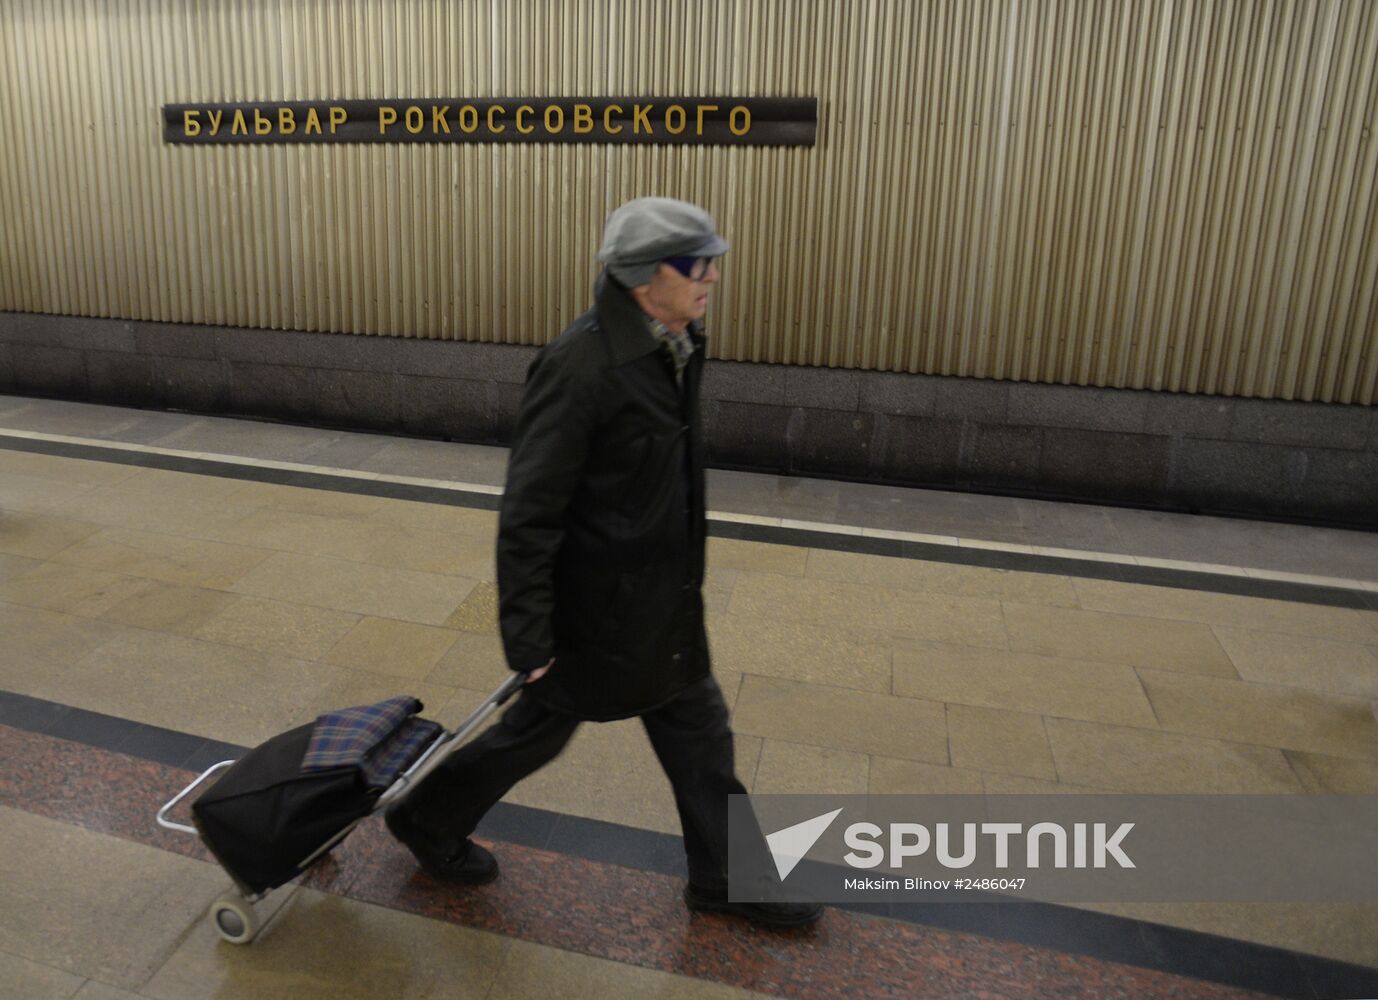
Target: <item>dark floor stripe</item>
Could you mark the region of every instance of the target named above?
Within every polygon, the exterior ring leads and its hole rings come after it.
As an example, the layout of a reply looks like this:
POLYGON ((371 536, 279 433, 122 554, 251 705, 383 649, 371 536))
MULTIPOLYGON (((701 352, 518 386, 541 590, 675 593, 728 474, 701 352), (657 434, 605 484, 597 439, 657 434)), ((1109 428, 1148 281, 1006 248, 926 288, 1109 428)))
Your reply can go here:
MULTIPOLYGON (((1143 584, 1362 610, 1378 610, 1378 592, 1158 567, 934 544, 777 526, 709 520, 710 536, 990 568, 1143 584)), ((17 451, 323 490, 489 510, 499 509, 501 497, 491 494, 286 470, 89 445, 0 436, 0 448, 17 451)))
MULTIPOLYGON (((455 890, 424 877, 406 851, 374 820, 365 823, 302 880, 306 886, 346 898, 613 961, 802 1000, 853 998, 981 996, 996 1000, 1041 996, 1095 1000, 1245 1000, 1261 993, 1066 952, 833 910, 813 929, 767 932, 728 918, 690 915, 681 903, 679 878, 508 843, 495 843, 505 876, 481 889, 455 890)), ((0 769, 0 800, 36 815, 209 862, 197 838, 156 828, 151 815, 189 774, 170 766, 0 725, 0 757, 31 762, 31 767, 0 769)))
MULTIPOLYGON (((837 905, 832 908, 948 931, 968 933, 1226 985, 1292 997, 1378 996, 1378 970, 1212 935, 1053 904, 1011 901, 993 894, 972 902, 837 905), (1324 984, 1324 992, 1312 991, 1310 983, 1324 984)), ((682 879, 685 875, 682 843, 678 836, 501 802, 483 819, 478 836, 581 860, 682 879)), ((246 748, 0 690, 0 724, 113 752, 196 773, 219 761, 239 757, 246 748)))

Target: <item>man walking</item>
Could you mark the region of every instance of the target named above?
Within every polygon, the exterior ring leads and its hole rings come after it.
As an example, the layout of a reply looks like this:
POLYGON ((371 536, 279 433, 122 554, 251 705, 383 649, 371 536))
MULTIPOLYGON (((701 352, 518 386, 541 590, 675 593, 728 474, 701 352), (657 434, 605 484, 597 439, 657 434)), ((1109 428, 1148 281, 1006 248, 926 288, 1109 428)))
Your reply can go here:
POLYGON ((638 198, 614 211, 606 224, 594 306, 540 352, 529 370, 502 501, 498 543, 500 622, 505 654, 511 669, 530 673, 530 681, 499 723, 457 752, 386 816, 389 828, 433 878, 479 885, 498 875, 494 856, 468 838, 481 818, 514 784, 558 756, 580 723, 639 716, 673 789, 690 873, 684 897, 690 909, 738 914, 759 922, 787 926, 811 923, 822 911, 815 903, 729 901, 727 894, 727 796, 746 792, 736 775, 727 708, 710 668, 701 593, 706 538, 704 451, 698 402, 705 343, 700 323, 719 272, 715 260, 729 249, 705 210, 668 198, 638 198))

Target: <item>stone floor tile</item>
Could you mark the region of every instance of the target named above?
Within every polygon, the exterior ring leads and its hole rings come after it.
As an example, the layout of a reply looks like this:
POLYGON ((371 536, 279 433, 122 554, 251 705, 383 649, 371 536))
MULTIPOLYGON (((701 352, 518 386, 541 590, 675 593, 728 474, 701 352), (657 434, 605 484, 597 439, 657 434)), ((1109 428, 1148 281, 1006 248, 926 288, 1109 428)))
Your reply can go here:
POLYGON ((498 485, 504 482, 507 453, 505 449, 479 445, 403 438, 394 438, 389 444, 362 462, 360 468, 385 474, 491 485, 498 485))
POLYGON ((262 482, 239 483, 238 488, 226 498, 226 502, 242 507, 263 508, 324 517, 357 519, 364 519, 390 501, 385 498, 368 495, 317 489, 262 482))
POLYGON ((308 660, 323 660, 330 651, 361 619, 357 614, 274 600, 211 591, 226 601, 217 613, 189 633, 202 640, 308 660))
POLYGON ((222 531, 218 537, 225 541, 252 547, 342 559, 357 562, 372 562, 370 555, 391 540, 391 533, 363 523, 357 518, 327 516, 267 508, 250 511, 229 530, 222 531))
POLYGON ((12 577, 0 584, 0 601, 85 617, 98 617, 125 600, 147 589, 152 584, 148 580, 81 566, 52 562, 43 562, 27 572, 12 577))
POLYGON ((437 625, 444 624, 474 588, 477 582, 463 578, 391 569, 326 558, 276 552, 228 588, 236 592, 264 598, 305 604, 355 613, 437 625))
POLYGON ((326 433, 318 429, 257 421, 247 421, 230 418, 200 417, 191 420, 182 427, 163 436, 157 441, 158 447, 279 461, 305 461, 307 456, 319 446, 322 435, 326 433))
POLYGON ((261 931, 251 948, 223 946, 207 920, 199 923, 140 992, 153 1000, 258 1000, 265 997, 327 997, 337 1000, 357 1000, 487 996, 510 942, 506 937, 301 888, 261 931))
POLYGON ((827 522, 835 521, 841 484, 833 481, 815 480, 722 470, 709 470, 707 476, 707 505, 710 510, 827 522))
POLYGON ((38 559, 6 554, 0 551, 0 584, 14 577, 28 573, 36 569, 43 563, 38 559))
POLYGON ((98 524, 56 516, 49 516, 19 513, 0 510, 0 553, 35 559, 46 559, 102 529, 98 524))
POLYGON ((1297 688, 1227 680, 1151 670, 1138 671, 1163 730, 1233 741, 1363 760, 1378 760, 1378 730, 1369 700, 1305 691, 1297 688))
POLYGON ((59 482, 87 486, 112 486, 123 482, 140 473, 139 467, 115 463, 36 453, 0 449, 0 468, 5 476, 22 475, 59 482))
POLYGON ((31 694, 77 707, 241 745, 254 745, 285 729, 322 688, 338 676, 339 669, 164 633, 127 628, 71 665, 42 682, 31 694))
POLYGON ((743 572, 737 581, 728 610, 744 616, 851 629, 857 631, 1004 649, 1008 647, 999 603, 991 599, 897 591, 871 586, 743 572))
POLYGON ((95 980, 88 980, 77 993, 72 1000, 146 1000, 138 994, 101 983, 95 980))
POLYGON ((1028 603, 1077 607, 1077 596, 1068 578, 1054 575, 974 567, 948 563, 827 550, 811 549, 809 555, 806 576, 813 578, 941 594, 1005 599, 1028 603))
POLYGON ((497 511, 453 505, 404 500, 389 499, 370 513, 369 522, 415 531, 449 533, 477 537, 496 538, 498 519, 497 511))
POLYGON ((638 719, 580 725, 564 752, 554 761, 516 785, 504 800, 517 804, 668 833, 681 832, 672 792, 638 719))
POLYGON ((1074 585, 1082 607, 1086 609, 1248 629, 1306 635, 1342 641, 1373 642, 1373 625, 1378 623, 1378 613, 1271 599, 1100 580, 1076 579, 1074 585))
POLYGON ((730 614, 708 615, 707 624, 714 661, 733 671, 884 693, 889 693, 891 685, 891 652, 885 636, 863 636, 836 629, 730 614))
POLYGON ((982 775, 985 795, 1048 795, 1059 794, 1088 795, 1105 794, 1114 790, 1090 786, 985 771, 982 775))
POLYGON ((1283 754, 1278 750, 1245 744, 1064 719, 1045 719, 1059 778, 1065 783, 1106 788, 1129 793, 1214 794, 1286 794, 1302 791, 1301 784, 1283 754))
POLYGON ((1356 760, 1292 750, 1287 750, 1284 754, 1307 792, 1313 794, 1378 795, 1378 761, 1356 760))
POLYGON ((866 754, 765 738, 751 793, 762 795, 790 794, 795 795, 865 795, 868 789, 870 760, 866 754))
POLYGON ((1167 925, 1368 966, 1378 966, 1378 906, 1342 903, 1098 903, 1079 904, 1085 909, 1122 916, 1154 924, 1167 925))
POLYGON ((52 507, 53 515, 81 522, 210 540, 237 543, 243 536, 236 526, 244 517, 253 512, 254 508, 229 504, 216 500, 203 500, 160 496, 152 500, 148 494, 115 487, 99 487, 76 495, 52 507))
POLYGON ((969 769, 973 772, 990 771, 1018 774, 1037 778, 1056 779, 1057 774, 1042 717, 1029 713, 955 704, 948 704, 947 712, 951 759, 954 767, 969 769))
POLYGON ((1378 645, 1364 645, 1296 635, 1215 626, 1214 631, 1242 678, 1249 681, 1292 686, 1378 700, 1378 645))
POLYGON ((83 985, 84 977, 0 950, 0 995, 18 1000, 70 1000, 83 985))
POLYGON ((40 688, 59 672, 126 630, 119 625, 36 608, 0 603, 0 636, 4 636, 4 655, 0 657, 0 689, 38 696, 40 688))
POLYGON ((1208 626, 1121 614, 1112 614, 1008 602, 1003 607, 1012 651, 1073 659, 1090 660, 1236 678, 1234 667, 1208 626))
POLYGON ((495 583, 482 582, 474 586, 465 599, 444 622, 447 627, 462 630, 496 635, 499 631, 498 614, 498 591, 495 583))
POLYGON ((321 467, 354 470, 362 469, 364 463, 388 446, 394 440, 388 435, 346 432, 342 431, 319 439, 318 443, 304 454, 303 462, 321 467))
POLYGON ((118 483, 121 490, 153 495, 159 498, 173 498, 204 501, 214 501, 227 500, 242 488, 242 481, 215 475, 207 475, 153 468, 141 468, 133 475, 118 483))
POLYGON ((943 764, 948 763, 948 739, 943 706, 936 702, 746 675, 732 719, 737 731, 770 739, 869 754, 876 754, 943 764))
MULTIPOLYGON (((105 620, 140 628, 197 636, 205 625, 244 599, 222 591, 190 586, 150 581, 146 587, 105 611, 100 617, 105 620)), ((202 634, 201 638, 213 638, 202 634)))
POLYGON ((506 661, 501 641, 497 635, 466 631, 451 632, 454 641, 427 676, 426 680, 486 693, 501 684, 511 673, 506 661))
POLYGON ((90 491, 97 488, 89 485, 69 483, 19 474, 6 474, 0 478, 0 509, 11 514, 18 513, 34 515, 50 514, 55 507, 82 493, 90 491))
POLYGON ((218 589, 226 589, 269 557, 269 552, 263 549, 125 528, 107 528, 54 555, 53 562, 89 569, 180 584, 218 589))
POLYGON ((895 693, 904 697, 1135 726, 1155 727, 1155 716, 1133 669, 1128 666, 934 643, 898 642, 894 648, 895 693))
POLYGON ((595 997, 614 1000, 748 1000, 753 994, 729 986, 566 951, 518 940, 514 941, 487 1000, 526 1000, 538 996, 545 1000, 584 1000, 595 997))
POLYGON ((226 878, 217 866, 0 806, 0 836, 7 848, 0 855, 0 879, 5 886, 5 905, 0 908, 0 950, 89 979, 137 990, 163 963, 191 924, 200 921, 210 902, 224 889, 226 878))
POLYGON ((1015 503, 1021 515, 1021 521, 1034 544, 1045 546, 1104 552, 1122 552, 1123 541, 1104 508, 1094 505, 1072 504, 1019 498, 1015 503))
POLYGON ((331 650, 324 659, 336 665, 409 679, 421 679, 430 674, 440 659, 456 641, 454 630, 383 618, 364 617, 331 650))
POLYGON ((984 791, 981 772, 957 767, 924 763, 873 754, 871 758, 867 793, 871 795, 919 795, 980 794, 984 791))
POLYGON ((707 543, 707 562, 712 568, 742 570, 790 576, 802 576, 809 550, 796 546, 725 538, 711 537, 707 543))
POLYGON ((126 428, 134 426, 143 415, 143 410, 130 409, 125 406, 99 406, 60 399, 39 399, 16 397, 7 397, 11 399, 22 399, 23 405, 9 411, 3 425, 19 431, 38 431, 42 434, 63 434, 78 438, 102 438, 121 434, 126 428))
POLYGON ((740 571, 730 569, 710 568, 705 571, 705 579, 702 591, 705 611, 708 616, 727 613, 732 593, 740 571))
POLYGON ((493 582, 496 578, 496 538, 494 532, 485 530, 468 533, 399 528, 370 529, 371 533, 382 534, 365 552, 362 560, 379 566, 423 572, 460 576, 479 581, 493 582))

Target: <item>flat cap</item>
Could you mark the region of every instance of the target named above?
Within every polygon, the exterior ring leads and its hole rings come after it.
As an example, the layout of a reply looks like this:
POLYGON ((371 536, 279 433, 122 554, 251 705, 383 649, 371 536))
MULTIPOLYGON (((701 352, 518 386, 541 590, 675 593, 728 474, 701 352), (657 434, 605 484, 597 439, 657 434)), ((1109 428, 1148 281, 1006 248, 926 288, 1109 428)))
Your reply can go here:
POLYGON ((659 261, 676 256, 716 257, 726 253, 730 246, 716 232, 713 219, 705 210, 691 203, 664 197, 644 197, 632 200, 616 209, 608 218, 598 258, 624 287, 636 287, 650 282, 659 261))

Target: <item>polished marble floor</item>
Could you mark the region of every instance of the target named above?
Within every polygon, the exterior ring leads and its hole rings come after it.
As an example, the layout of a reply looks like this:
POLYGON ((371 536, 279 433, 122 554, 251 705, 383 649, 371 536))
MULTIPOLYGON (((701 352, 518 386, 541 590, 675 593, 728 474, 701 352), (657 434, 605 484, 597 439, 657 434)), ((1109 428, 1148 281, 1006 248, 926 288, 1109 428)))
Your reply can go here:
MULTIPOLYGON (((484 832, 506 865, 498 888, 449 893, 416 874, 378 829, 365 827, 247 950, 219 943, 200 917, 227 880, 203 855, 156 830, 147 807, 216 752, 233 752, 332 708, 410 691, 444 722, 460 719, 505 673, 496 632, 492 547, 505 453, 500 449, 226 419, 0 396, 0 872, 0 995, 56 997, 457 996, 1103 996, 1374 995, 1377 984, 1378 909, 1350 904, 1151 904, 1039 909, 991 903, 881 915, 831 910, 818 933, 774 935, 682 912, 674 803, 636 722, 583 727, 562 759, 517 788, 484 832)), ((1342 530, 714 471, 707 601, 716 672, 733 710, 740 774, 751 791, 833 793, 1100 791, 1378 794, 1378 535, 1342 530)))

